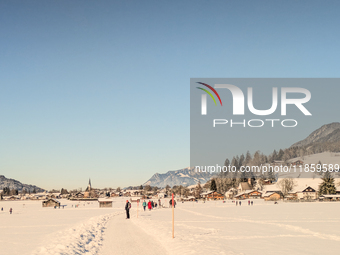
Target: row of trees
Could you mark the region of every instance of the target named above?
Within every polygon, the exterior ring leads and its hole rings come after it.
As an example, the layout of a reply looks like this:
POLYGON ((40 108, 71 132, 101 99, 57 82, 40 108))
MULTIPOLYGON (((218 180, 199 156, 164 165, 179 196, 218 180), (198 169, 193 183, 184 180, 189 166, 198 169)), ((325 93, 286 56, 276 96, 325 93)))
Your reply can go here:
POLYGON ((31 194, 31 193, 35 194, 36 192, 35 187, 32 192, 30 190, 28 191, 24 189, 19 192, 19 190, 17 189, 11 189, 8 187, 4 187, 1 193, 0 194, 3 196, 8 196, 17 195, 22 194, 20 195, 31 194))

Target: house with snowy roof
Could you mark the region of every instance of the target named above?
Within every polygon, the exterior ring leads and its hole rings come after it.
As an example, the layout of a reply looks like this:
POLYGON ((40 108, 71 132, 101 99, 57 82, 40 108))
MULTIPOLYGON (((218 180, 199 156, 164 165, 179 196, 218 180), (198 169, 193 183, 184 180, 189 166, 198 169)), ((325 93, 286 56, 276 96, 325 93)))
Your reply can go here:
POLYGON ((251 186, 249 182, 240 182, 238 187, 237 189, 238 193, 241 193, 247 190, 251 190, 251 186))
POLYGON ((313 188, 310 186, 309 186, 304 189, 300 191, 296 192, 298 199, 312 200, 316 200, 318 196, 318 194, 317 190, 313 188))
POLYGON ((60 207, 60 202, 57 200, 53 198, 50 198, 44 201, 42 201, 42 206, 45 207, 60 207))
POLYGON ((233 188, 230 188, 225 194, 226 199, 233 199, 234 197, 237 193, 237 189, 233 188))
POLYGON ((257 190, 247 190, 233 197, 236 199, 257 199, 262 197, 262 192, 257 190))
POLYGON ((338 194, 330 194, 328 195, 322 195, 319 197, 319 201, 340 201, 340 195, 338 194))
POLYGON ((206 192, 205 192, 201 194, 202 198, 210 200, 222 200, 224 199, 224 195, 216 191, 208 191, 206 192))

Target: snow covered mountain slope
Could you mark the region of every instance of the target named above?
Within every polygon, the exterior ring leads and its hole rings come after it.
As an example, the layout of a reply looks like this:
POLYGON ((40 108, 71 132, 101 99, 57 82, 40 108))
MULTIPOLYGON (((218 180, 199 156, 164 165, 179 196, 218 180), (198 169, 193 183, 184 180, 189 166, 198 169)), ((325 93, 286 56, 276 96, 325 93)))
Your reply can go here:
POLYGON ((188 186, 191 185, 198 183, 199 181, 203 184, 210 180, 210 178, 214 176, 213 174, 208 173, 196 172, 194 168, 186 168, 175 171, 168 171, 167 173, 163 174, 156 173, 146 182, 143 184, 146 185, 161 187, 165 187, 167 185, 171 186, 178 185, 188 186))
POLYGON ((311 133, 308 137, 303 140, 293 144, 291 147, 301 147, 309 145, 313 143, 333 142, 337 142, 340 141, 340 124, 339 122, 335 122, 333 123, 324 125, 320 128, 311 133))
POLYGON ((7 178, 3 175, 0 175, 0 190, 3 190, 3 188, 7 187, 11 190, 15 189, 19 191, 20 193, 24 188, 27 192, 30 191, 32 192, 35 188, 36 192, 41 192, 45 190, 34 185, 24 184, 16 180, 7 178))

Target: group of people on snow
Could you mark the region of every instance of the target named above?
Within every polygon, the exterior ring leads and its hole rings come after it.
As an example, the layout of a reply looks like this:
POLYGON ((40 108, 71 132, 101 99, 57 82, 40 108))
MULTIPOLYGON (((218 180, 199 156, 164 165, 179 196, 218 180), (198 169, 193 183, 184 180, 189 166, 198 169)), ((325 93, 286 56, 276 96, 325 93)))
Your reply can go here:
MULTIPOLYGON (((143 201, 142 206, 144 211, 145 211, 147 207, 149 210, 150 211, 158 206, 160 207, 161 205, 161 201, 159 198, 158 203, 153 201, 154 200, 149 200, 147 203, 146 200, 143 201)), ((131 208, 131 204, 127 199, 126 202, 125 207, 126 215, 126 219, 129 219, 130 217, 130 212, 129 212, 131 208)), ((172 206, 172 201, 170 198, 169 205, 171 208, 172 206)), ((176 201, 174 201, 174 208, 176 205, 176 201)))
MULTIPOLYGON (((251 205, 253 205, 253 201, 248 200, 248 206, 251 205)), ((239 206, 237 205, 241 206, 241 201, 236 201, 236 206, 239 206)), ((233 202, 234 202, 234 201, 233 200, 233 202)))
MULTIPOLYGON (((12 215, 13 210, 11 207, 9 210, 10 215, 11 213, 12 215)), ((4 210, 2 206, 1 209, 2 212, 4 210)))

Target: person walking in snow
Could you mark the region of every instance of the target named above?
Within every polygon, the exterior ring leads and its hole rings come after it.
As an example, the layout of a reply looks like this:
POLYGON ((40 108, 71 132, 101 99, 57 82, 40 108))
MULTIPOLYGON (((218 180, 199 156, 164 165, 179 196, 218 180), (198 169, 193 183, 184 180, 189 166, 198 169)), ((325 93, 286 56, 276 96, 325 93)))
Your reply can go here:
POLYGON ((238 205, 238 201, 236 201, 236 207, 238 205))
POLYGON ((251 201, 251 206, 253 206, 253 201, 251 201))
POLYGON ((126 212, 126 219, 129 219, 130 218, 130 214, 129 211, 131 207, 131 205, 127 199, 126 202, 125 208, 126 212))
POLYGON ((239 201, 239 205, 241 206, 241 201, 239 201))
POLYGON ((147 205, 146 201, 144 200, 143 204, 142 205, 145 212, 145 209, 147 205))
POLYGON ((151 201, 149 199, 148 206, 149 211, 151 211, 152 207, 151 201))
POLYGON ((248 207, 250 204, 250 200, 248 200, 248 207))
POLYGON ((12 213, 12 209, 11 207, 9 211, 10 213, 11 215, 12 213))

